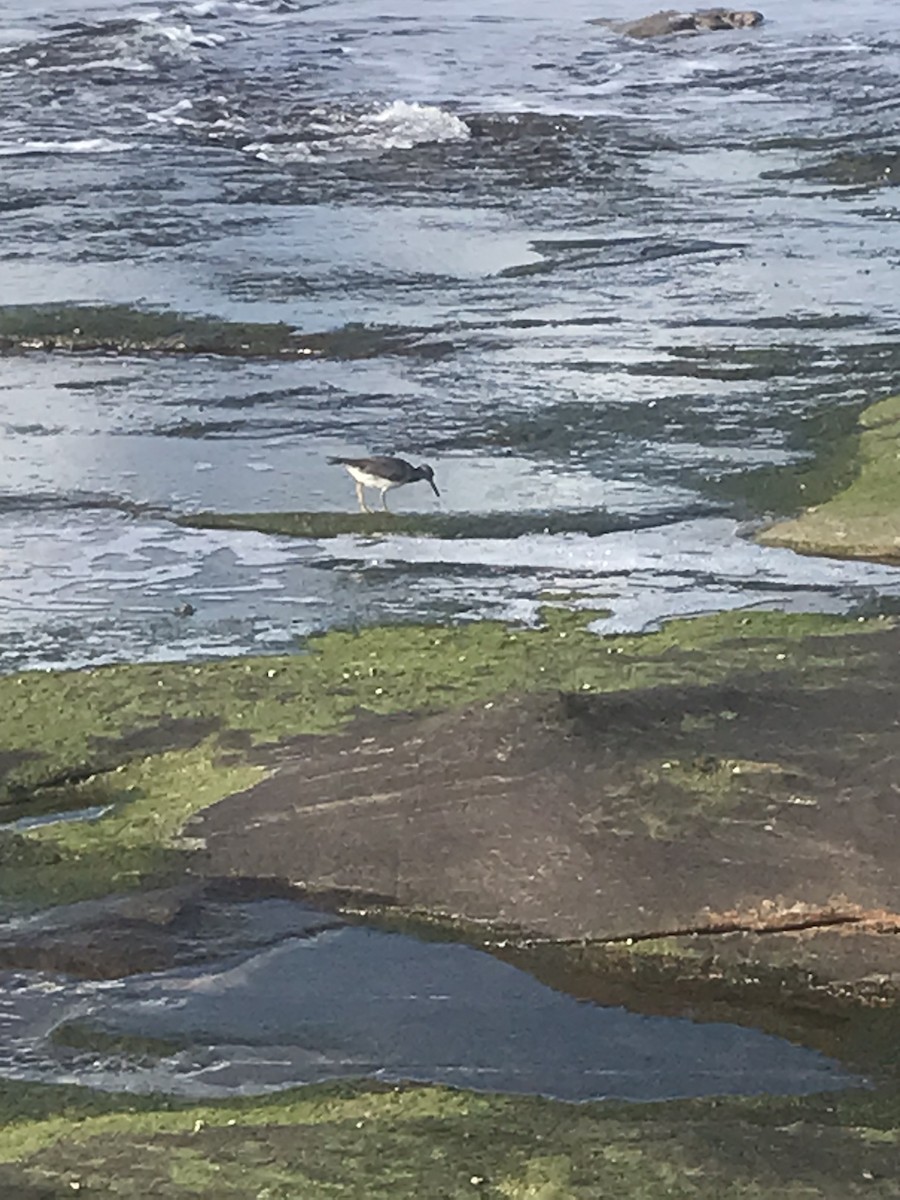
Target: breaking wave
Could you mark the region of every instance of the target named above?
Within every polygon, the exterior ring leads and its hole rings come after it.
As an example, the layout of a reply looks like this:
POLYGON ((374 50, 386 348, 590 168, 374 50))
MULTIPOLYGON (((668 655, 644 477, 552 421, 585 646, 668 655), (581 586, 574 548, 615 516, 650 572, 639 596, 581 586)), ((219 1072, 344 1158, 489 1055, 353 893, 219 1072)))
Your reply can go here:
POLYGON ((314 136, 292 139, 289 135, 282 138, 271 137, 245 145, 243 149, 261 160, 278 164, 312 161, 327 157, 355 158, 373 156, 392 150, 409 149, 419 144, 467 140, 470 135, 470 128, 461 118, 436 106, 398 100, 379 110, 362 114, 341 114, 313 124, 310 131, 314 136))
POLYGON ((150 122, 177 126, 214 141, 226 142, 262 161, 278 165, 376 157, 389 151, 409 149, 419 144, 466 141, 471 135, 471 129, 464 120, 439 106, 396 100, 384 107, 367 110, 327 112, 316 108, 302 114, 293 113, 289 121, 239 111, 223 95, 196 102, 184 98, 168 108, 149 115, 150 122))
POLYGON ((200 33, 188 22, 167 17, 156 11, 135 18, 107 21, 95 24, 77 23, 64 27, 49 37, 0 50, 0 67, 24 67, 33 71, 67 73, 110 71, 138 74, 150 73, 162 60, 197 60, 202 50, 219 45, 226 40, 220 33, 200 33))
POLYGON ((113 153, 132 149, 134 145, 102 137, 68 140, 22 140, 14 142, 0 142, 0 157, 12 157, 42 154, 92 154, 113 153))

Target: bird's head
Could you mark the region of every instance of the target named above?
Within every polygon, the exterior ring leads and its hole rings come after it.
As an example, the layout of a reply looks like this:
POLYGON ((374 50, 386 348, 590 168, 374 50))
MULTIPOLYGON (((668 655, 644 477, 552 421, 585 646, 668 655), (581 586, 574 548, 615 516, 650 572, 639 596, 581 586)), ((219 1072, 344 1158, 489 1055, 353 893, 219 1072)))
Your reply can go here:
POLYGON ((440 493, 434 481, 434 472, 431 466, 427 464, 423 464, 416 468, 417 475, 419 479, 423 479, 428 481, 436 496, 440 497, 440 493))

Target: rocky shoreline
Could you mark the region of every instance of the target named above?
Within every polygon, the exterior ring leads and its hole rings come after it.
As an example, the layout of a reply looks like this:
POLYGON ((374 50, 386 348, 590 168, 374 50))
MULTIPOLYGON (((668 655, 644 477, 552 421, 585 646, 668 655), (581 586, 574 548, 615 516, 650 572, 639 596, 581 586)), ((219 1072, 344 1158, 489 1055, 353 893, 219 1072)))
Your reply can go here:
MULTIPOLYGON (((602 638, 590 631, 592 614, 548 604, 537 629, 500 625, 386 627, 314 638, 297 655, 199 664, 154 664, 14 676, 0 680, 3 904, 12 917, 0 941, 3 966, 110 978, 180 962, 201 951, 185 934, 184 916, 225 888, 301 897, 328 913, 469 942, 576 996, 649 1013, 682 1013, 752 1025, 810 1045, 872 1074, 876 1092, 835 1097, 584 1106, 420 1088, 305 1089, 262 1100, 193 1105, 7 1082, 0 1181, 21 1196, 57 1196, 74 1187, 105 1196, 112 1176, 154 1196, 258 1195, 246 1159, 251 1145, 292 1194, 327 1195, 316 1179, 353 1195, 358 1162, 366 1162, 366 1197, 393 1194, 589 1197, 605 1185, 650 1198, 679 1178, 682 1196, 738 1197, 749 1180, 759 1197, 890 1195, 900 1159, 896 1116, 900 969, 896 756, 900 629, 891 617, 859 619, 748 612, 672 622, 654 634, 602 638)), ((802 549, 842 521, 842 545, 871 553, 868 520, 893 539, 897 399, 863 414, 858 470, 848 488, 813 511, 761 535, 761 540, 802 549)))

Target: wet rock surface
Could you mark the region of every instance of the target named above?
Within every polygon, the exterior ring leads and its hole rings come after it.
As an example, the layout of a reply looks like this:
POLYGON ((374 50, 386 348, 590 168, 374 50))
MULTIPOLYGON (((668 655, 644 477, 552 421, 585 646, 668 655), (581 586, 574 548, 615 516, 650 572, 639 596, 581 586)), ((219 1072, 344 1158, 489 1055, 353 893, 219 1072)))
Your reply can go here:
POLYGON ((606 27, 617 33, 633 38, 644 39, 664 37, 676 34, 693 34, 714 31, 754 28, 764 21, 763 13, 753 10, 734 10, 718 7, 688 13, 675 10, 661 11, 639 19, 625 21, 603 18, 594 19, 590 23, 606 27))
MULTIPOLYGON (((240 920, 241 905, 280 897, 286 890, 252 881, 188 879, 176 885, 59 906, 0 926, 0 970, 41 971, 94 980, 115 979, 184 966, 245 952, 268 944, 266 937, 240 920)), ((288 937, 307 937, 344 924, 338 919, 298 904, 292 907, 292 921, 272 926, 269 936, 273 944, 288 937)))
MULTIPOLYGON (((670 934, 792 933, 793 954, 825 978, 859 979, 874 972, 892 980, 900 969, 900 891, 896 866, 900 813, 895 782, 899 694, 894 672, 900 632, 878 635, 878 651, 865 671, 838 688, 744 678, 733 685, 674 686, 606 696, 544 695, 479 704, 451 713, 360 721, 338 735, 298 739, 274 776, 196 816, 188 830, 206 846, 197 864, 214 874, 269 877, 307 888, 378 894, 405 908, 512 927, 551 939, 649 939, 670 934), (833 927, 844 936, 813 945, 808 931, 833 927)), ((752 946, 765 963, 769 942, 758 936, 752 946)))
POLYGON ((898 460, 900 456, 900 397, 892 396, 865 409, 860 416, 857 432, 846 447, 849 480, 821 504, 809 507, 796 518, 780 521, 759 533, 757 540, 765 545, 791 548, 802 554, 828 555, 841 558, 867 558, 900 565, 900 487, 898 483, 898 460))

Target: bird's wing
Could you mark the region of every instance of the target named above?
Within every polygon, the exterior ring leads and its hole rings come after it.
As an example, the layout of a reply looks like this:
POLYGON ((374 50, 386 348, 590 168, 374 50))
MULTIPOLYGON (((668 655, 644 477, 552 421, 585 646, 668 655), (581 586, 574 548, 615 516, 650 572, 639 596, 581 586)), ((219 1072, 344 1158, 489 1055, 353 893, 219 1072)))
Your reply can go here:
POLYGON ((372 473, 392 482, 404 482, 408 478, 410 467, 404 460, 387 456, 374 456, 367 459, 357 460, 353 464, 361 469, 372 473))
POLYGON ((330 457, 327 461, 332 464, 338 464, 354 468, 368 474, 373 474, 393 483, 402 483, 407 481, 412 470, 410 464, 399 458, 388 456, 373 456, 365 458, 330 457))

